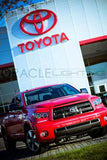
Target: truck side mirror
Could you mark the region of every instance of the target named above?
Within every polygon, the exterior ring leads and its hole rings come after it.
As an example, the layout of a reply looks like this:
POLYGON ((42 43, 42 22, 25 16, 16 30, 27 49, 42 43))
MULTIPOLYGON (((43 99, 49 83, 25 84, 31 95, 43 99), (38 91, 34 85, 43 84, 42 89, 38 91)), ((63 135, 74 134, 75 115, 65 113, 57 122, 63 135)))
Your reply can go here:
POLYGON ((82 88, 80 89, 81 93, 88 93, 88 90, 86 88, 82 88))
POLYGON ((18 106, 17 107, 16 103, 13 103, 9 105, 9 111, 16 110, 17 110, 18 106))

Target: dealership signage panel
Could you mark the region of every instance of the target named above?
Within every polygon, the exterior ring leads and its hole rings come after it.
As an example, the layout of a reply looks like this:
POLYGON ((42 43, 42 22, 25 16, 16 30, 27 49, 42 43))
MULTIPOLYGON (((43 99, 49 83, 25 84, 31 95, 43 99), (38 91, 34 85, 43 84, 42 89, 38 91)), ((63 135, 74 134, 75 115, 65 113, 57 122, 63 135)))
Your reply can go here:
MULTIPOLYGON (((87 17, 83 13, 84 11, 81 3, 78 9, 80 9, 77 14, 74 10, 76 2, 71 0, 65 1, 49 0, 49 1, 36 4, 32 6, 28 6, 23 9, 17 9, 13 12, 9 12, 5 17, 8 34, 13 58, 20 90, 22 91, 28 89, 45 85, 53 84, 58 83, 68 83, 72 84, 78 88, 87 87, 85 88, 89 89, 85 68, 83 61, 82 55, 79 44, 79 41, 84 39, 91 38, 90 36, 96 36, 97 33, 100 35, 102 34, 102 27, 98 25, 96 29, 91 31, 87 26, 86 20, 82 25, 81 22, 87 17), (80 13, 84 16, 81 19, 77 19, 76 15, 80 13), (84 30, 84 32, 81 31, 84 30)), ((95 16, 98 17, 95 8, 95 16)), ((98 19, 94 20, 99 24, 98 19)), ((105 31, 104 27, 103 34, 105 31)))

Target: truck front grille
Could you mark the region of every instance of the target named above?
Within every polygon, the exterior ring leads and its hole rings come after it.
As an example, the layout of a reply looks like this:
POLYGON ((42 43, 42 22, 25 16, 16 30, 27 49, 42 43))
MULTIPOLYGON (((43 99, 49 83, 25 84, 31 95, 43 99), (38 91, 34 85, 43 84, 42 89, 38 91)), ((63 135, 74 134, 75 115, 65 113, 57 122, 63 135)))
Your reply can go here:
POLYGON ((79 103, 65 106, 56 108, 53 109, 53 120, 55 120, 68 117, 80 114, 86 113, 92 111, 93 111, 93 107, 91 105, 89 101, 87 101, 85 102, 79 103))

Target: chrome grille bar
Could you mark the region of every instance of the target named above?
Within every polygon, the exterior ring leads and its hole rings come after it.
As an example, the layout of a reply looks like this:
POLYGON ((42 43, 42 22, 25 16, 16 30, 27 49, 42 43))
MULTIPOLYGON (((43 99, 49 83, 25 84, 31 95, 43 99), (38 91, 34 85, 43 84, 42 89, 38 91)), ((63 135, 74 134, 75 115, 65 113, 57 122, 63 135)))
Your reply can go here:
POLYGON ((88 101, 84 102, 71 105, 64 106, 62 107, 54 108, 53 111, 53 119, 55 120, 68 117, 80 114, 86 113, 94 110, 93 109, 93 108, 90 102, 88 101))

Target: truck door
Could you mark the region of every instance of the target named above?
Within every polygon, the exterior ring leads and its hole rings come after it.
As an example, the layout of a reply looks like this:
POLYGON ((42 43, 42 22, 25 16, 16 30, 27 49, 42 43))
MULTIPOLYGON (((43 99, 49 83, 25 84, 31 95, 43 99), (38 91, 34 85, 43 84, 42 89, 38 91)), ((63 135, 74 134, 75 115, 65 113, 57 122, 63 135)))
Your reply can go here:
POLYGON ((16 139, 20 139, 20 137, 23 133, 24 135, 23 122, 23 104, 20 93, 19 95, 15 96, 13 100, 11 105, 10 106, 9 118, 8 123, 8 130, 9 134, 13 137, 12 138, 16 139))

